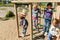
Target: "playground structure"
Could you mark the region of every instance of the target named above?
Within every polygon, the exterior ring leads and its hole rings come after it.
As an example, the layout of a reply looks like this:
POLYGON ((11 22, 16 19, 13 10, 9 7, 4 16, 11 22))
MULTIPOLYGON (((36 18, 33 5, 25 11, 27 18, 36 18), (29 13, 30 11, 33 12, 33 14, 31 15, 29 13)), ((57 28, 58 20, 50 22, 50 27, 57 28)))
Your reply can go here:
MULTIPOLYGON (((19 21, 17 8, 20 6, 18 5, 27 5, 28 7, 29 13, 28 11, 28 16, 31 16, 28 18, 27 16, 28 19, 30 30, 31 31, 30 36, 30 40, 33 40, 33 30, 32 17, 32 6, 33 2, 29 1, 29 2, 24 1, 26 2, 21 1, 17 2, 19 1, 12 1, 14 4, 16 15, 17 24, 18 36, 19 38, 19 22, 18 24, 19 21)), ((55 17, 56 13, 57 12, 53 12, 55 13, 53 16, 53 18, 57 17, 56 15, 55 17)), ((44 18, 39 16, 40 19, 46 19, 44 18)), ((54 2, 53 4, 54 6, 54 3, 57 4, 57 2, 54 2)), ((43 22, 41 20, 38 22, 43 22)), ((42 26, 44 25, 39 25, 42 26)), ((52 1, 51 0, 51 2, 52 2, 52 1)), ((36 3, 36 2, 35 1, 35 3, 36 3)), ((56 4, 56 6, 57 6, 57 5, 56 4)), ((34 30, 35 30, 35 29, 34 28, 34 30)), ((36 35, 35 34, 35 36, 36 36, 36 35)))

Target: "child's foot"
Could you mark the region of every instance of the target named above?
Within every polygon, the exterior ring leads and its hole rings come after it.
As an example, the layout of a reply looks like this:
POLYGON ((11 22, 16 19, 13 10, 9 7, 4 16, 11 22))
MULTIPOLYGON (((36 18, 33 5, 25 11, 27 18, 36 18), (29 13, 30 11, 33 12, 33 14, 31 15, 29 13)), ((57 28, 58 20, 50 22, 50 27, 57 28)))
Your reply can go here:
POLYGON ((44 31, 42 31, 41 34, 42 36, 44 33, 44 31))
POLYGON ((25 35, 23 34, 20 36, 25 37, 25 35))
POLYGON ((37 29, 35 30, 39 32, 39 29, 37 29))
POLYGON ((47 33, 46 31, 44 35, 45 35, 46 37, 47 33))

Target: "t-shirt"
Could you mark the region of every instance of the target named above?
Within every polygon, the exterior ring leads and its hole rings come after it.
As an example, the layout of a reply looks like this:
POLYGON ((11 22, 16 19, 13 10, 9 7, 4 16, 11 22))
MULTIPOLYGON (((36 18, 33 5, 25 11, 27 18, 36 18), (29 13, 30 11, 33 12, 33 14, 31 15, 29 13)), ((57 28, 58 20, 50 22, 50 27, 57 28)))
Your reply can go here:
POLYGON ((37 19, 38 17, 38 13, 42 14, 41 13, 41 10, 38 9, 36 10, 33 9, 32 11, 32 15, 33 19, 37 19))
POLYGON ((22 19, 20 22, 20 25, 27 26, 28 26, 28 21, 26 19, 22 19))
POLYGON ((45 13, 45 18, 52 18, 53 10, 51 9, 46 8, 45 13))
POLYGON ((58 28, 53 26, 52 24, 51 27, 49 31, 49 33, 53 35, 54 36, 58 34, 57 30, 58 32, 59 29, 58 28))

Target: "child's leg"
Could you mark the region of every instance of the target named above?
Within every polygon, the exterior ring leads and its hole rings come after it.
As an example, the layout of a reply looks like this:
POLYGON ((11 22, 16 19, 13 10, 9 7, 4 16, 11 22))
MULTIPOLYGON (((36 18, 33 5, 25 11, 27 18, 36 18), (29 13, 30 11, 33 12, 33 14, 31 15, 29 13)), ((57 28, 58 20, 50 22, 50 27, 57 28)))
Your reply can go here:
POLYGON ((44 35, 46 31, 46 27, 44 27, 43 30, 44 31, 43 33, 44 35))
POLYGON ((48 36, 48 40, 53 40, 52 37, 52 36, 49 32, 48 36))
POLYGON ((20 26, 23 25, 23 21, 21 19, 20 24, 20 26))
POLYGON ((51 20, 49 20, 48 19, 47 24, 46 32, 49 33, 49 29, 51 24, 51 20))
POLYGON ((34 19, 34 27, 35 27, 37 31, 39 31, 38 22, 37 18, 35 21, 34 19))
POLYGON ((22 32, 24 36, 26 35, 27 27, 29 26, 24 26, 23 28, 23 32, 22 32))
POLYGON ((45 25, 43 30, 44 31, 43 34, 45 34, 45 35, 49 33, 49 29, 51 24, 51 21, 50 20, 45 19, 45 25), (46 33, 46 34, 45 33, 46 33))
POLYGON ((43 34, 45 34, 47 27, 46 28, 47 24, 47 20, 45 18, 45 22, 43 30, 44 31, 43 34))

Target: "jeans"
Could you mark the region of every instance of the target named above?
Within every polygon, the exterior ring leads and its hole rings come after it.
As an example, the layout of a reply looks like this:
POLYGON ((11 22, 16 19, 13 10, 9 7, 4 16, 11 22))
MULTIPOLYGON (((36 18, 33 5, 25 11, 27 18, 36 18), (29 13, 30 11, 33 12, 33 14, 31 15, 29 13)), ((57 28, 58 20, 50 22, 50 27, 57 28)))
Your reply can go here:
POLYGON ((38 20, 36 19, 37 20, 33 20, 33 25, 37 30, 38 28, 38 20))
POLYGON ((25 35, 26 35, 27 27, 29 26, 24 26, 23 28, 23 32, 21 32, 25 35))
POLYGON ((53 39, 52 36, 53 38, 52 34, 49 33, 48 36, 48 40, 53 40, 53 39))
POLYGON ((47 32, 48 34, 49 30, 51 24, 51 20, 49 20, 45 19, 45 24, 43 29, 44 33, 47 32))

